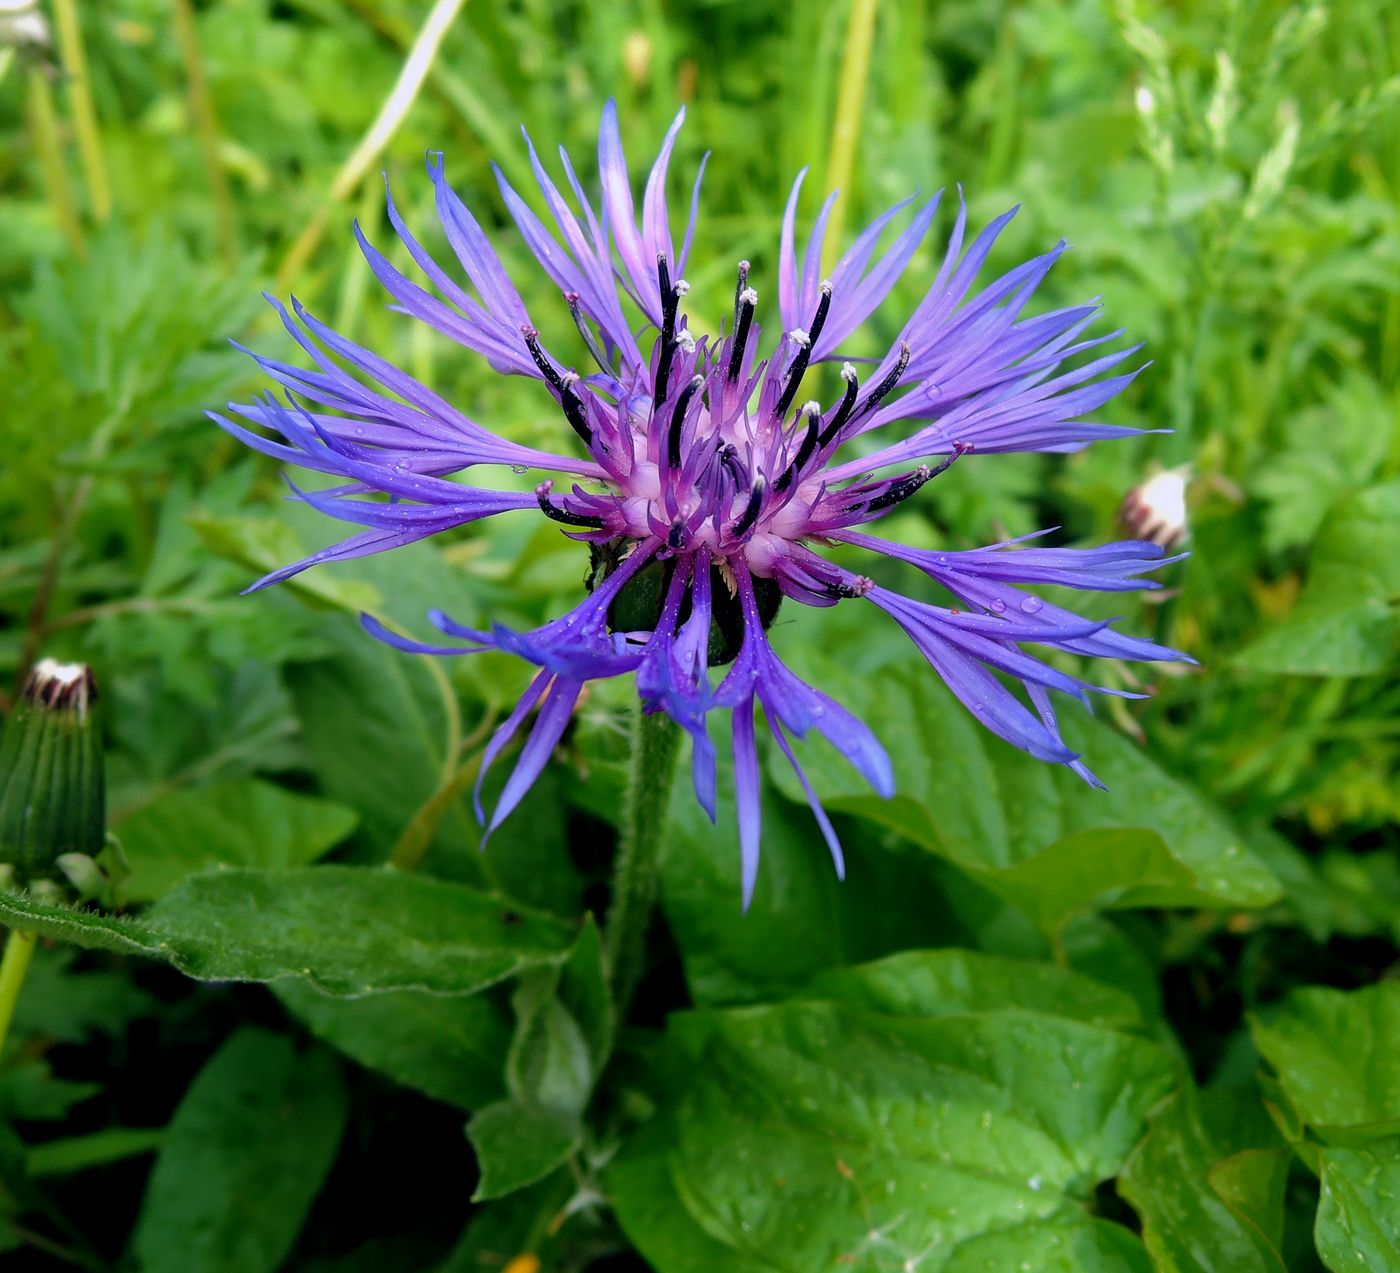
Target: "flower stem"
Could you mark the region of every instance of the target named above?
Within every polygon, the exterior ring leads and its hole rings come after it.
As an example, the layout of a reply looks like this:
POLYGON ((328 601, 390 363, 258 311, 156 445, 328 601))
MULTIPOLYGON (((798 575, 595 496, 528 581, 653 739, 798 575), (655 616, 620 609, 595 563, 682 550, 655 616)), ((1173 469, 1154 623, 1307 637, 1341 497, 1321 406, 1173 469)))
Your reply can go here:
POLYGON ((613 989, 618 1018, 622 1019, 640 974, 647 925, 658 890, 661 855, 679 741, 679 730, 664 713, 644 714, 639 703, 632 729, 632 758, 622 826, 614 872, 612 898, 604 935, 604 960, 613 989))
POLYGON ((878 0, 852 0, 849 15, 825 180, 826 189, 839 191, 831 214, 826 241, 827 253, 833 262, 841 253, 847 202, 847 188, 851 180, 863 106, 869 75, 878 0))
POLYGON ((34 934, 12 931, 6 943, 3 956, 0 960, 0 1053, 2 1053, 17 1000, 27 972, 36 941, 34 934))
POLYGON ((89 209, 95 221, 103 224, 111 214, 111 197, 97 116, 94 108, 76 0, 55 0, 54 13, 60 52, 67 76, 68 94, 73 116, 73 127, 77 138, 81 166, 89 194, 89 209))

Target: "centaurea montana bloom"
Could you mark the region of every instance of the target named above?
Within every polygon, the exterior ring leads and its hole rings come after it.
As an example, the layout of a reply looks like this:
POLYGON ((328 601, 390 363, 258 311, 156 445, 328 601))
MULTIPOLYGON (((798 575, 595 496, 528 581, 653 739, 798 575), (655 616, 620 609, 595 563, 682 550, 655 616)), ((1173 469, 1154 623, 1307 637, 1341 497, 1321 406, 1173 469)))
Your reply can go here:
POLYGON ((281 318, 314 366, 256 359, 289 394, 230 409, 280 440, 216 416, 228 431, 263 453, 342 480, 340 486, 298 494, 326 514, 366 528, 338 545, 264 577, 260 588, 320 562, 357 558, 504 512, 533 509, 593 548, 593 591, 573 611, 530 632, 464 627, 438 611, 429 619, 453 644, 420 644, 364 619, 370 632, 400 649, 437 654, 508 650, 540 668, 526 693, 486 747, 483 772, 535 714, 525 743, 488 823, 492 831, 522 799, 560 739, 587 681, 633 673, 645 711, 666 713, 693 737, 694 790, 713 819, 716 755, 705 724, 711 710, 729 710, 745 903, 756 881, 760 824, 755 705, 800 778, 840 871, 841 847, 794 757, 789 737, 821 733, 885 796, 893 794, 892 765, 869 727, 783 665, 765 635, 779 602, 871 604, 894 618, 953 692, 996 735, 1046 761, 1063 763, 1096 782, 1058 732, 1051 691, 1083 699, 1095 687, 1040 660, 1023 646, 1139 661, 1184 657, 1042 601, 1019 585, 1047 584, 1106 591, 1155 586, 1139 577, 1165 560, 1156 544, 1129 541, 1091 550, 1014 546, 932 553, 905 547, 864 532, 967 454, 1067 451, 1138 431, 1088 419, 1137 373, 1113 372, 1135 349, 1078 357, 1117 336, 1087 336, 1094 303, 1024 318, 1026 303, 1066 245, 1019 265, 977 294, 971 286, 1013 208, 964 246, 966 208, 960 205, 941 267, 887 354, 863 377, 845 361, 839 396, 827 404, 800 393, 812 364, 841 358, 841 348, 886 298, 924 239, 940 200, 927 201, 877 256, 883 234, 911 199, 894 206, 859 234, 825 279, 820 268, 832 199, 823 204, 800 258, 794 242, 800 176, 782 219, 778 288, 782 333, 768 358, 759 357, 758 297, 740 261, 731 317, 713 336, 691 329, 685 280, 701 180, 677 250, 664 191, 683 111, 668 131, 637 211, 611 102, 603 114, 598 153, 602 206, 594 206, 561 149, 571 201, 528 148, 550 226, 497 174, 503 198, 526 243, 561 294, 596 369, 584 375, 542 344, 532 318, 475 217, 447 184, 439 155, 428 163, 441 225, 471 291, 420 246, 389 196, 388 219, 431 289, 404 275, 355 228, 369 267, 400 308, 484 357, 496 372, 533 378, 554 401, 584 455, 545 452, 498 437, 381 357, 341 336, 294 302, 281 318), (955 597, 955 608, 908 599, 822 557, 814 546, 848 544, 914 565, 955 597), (525 493, 447 480, 478 465, 570 475, 566 490, 547 477, 525 493))

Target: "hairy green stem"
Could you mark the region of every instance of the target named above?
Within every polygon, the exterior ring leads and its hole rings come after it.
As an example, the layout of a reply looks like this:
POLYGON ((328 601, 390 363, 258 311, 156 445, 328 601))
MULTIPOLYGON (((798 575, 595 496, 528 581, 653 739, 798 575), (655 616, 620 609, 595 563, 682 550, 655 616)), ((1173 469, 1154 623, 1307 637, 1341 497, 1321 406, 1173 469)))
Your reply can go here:
POLYGON ((672 784, 679 747, 679 730, 664 713, 644 714, 639 703, 632 729, 632 760, 618 850, 614 868, 612 898, 604 934, 604 956, 619 1020, 623 1017, 641 971, 647 925, 658 892, 660 864, 672 784))

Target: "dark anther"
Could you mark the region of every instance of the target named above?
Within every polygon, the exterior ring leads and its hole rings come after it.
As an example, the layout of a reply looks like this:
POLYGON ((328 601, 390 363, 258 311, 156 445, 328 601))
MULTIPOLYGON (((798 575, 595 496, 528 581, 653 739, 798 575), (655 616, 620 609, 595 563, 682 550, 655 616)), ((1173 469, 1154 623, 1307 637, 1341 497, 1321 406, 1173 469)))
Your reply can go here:
POLYGON ((830 422, 822 432, 818 444, 824 448, 837 436, 849 418, 854 408, 859 389, 859 381, 853 367, 848 364, 843 368, 842 375, 846 385, 843 398, 830 422))
POLYGON ((683 522, 677 521, 671 525, 667 538, 667 545, 674 551, 678 551, 683 547, 686 537, 686 528, 683 522))
POLYGON ((739 292, 736 324, 727 372, 727 380, 732 383, 738 380, 747 343, 757 299, 756 293, 751 288, 744 288, 739 292))
POLYGON ((750 261, 742 260, 738 263, 737 280, 734 304, 734 321, 736 328, 739 320, 742 294, 747 289, 750 266, 750 261))
POLYGON ((547 382, 558 391, 563 391, 563 378, 544 353, 539 343, 537 330, 532 327, 526 326, 521 329, 525 342, 534 362, 547 382))
POLYGON ((729 473, 737 489, 741 489, 748 483, 748 474, 747 470, 739 458, 736 448, 731 443, 723 443, 719 449, 718 456, 720 462, 729 473))
POLYGON ((595 334, 582 313, 579 294, 575 292, 567 292, 564 296, 572 318, 586 347, 600 369, 609 375, 613 374, 611 365, 595 334))
MULTIPOLYGON (((893 482, 883 493, 863 505, 866 512, 874 512, 893 507, 907 499, 914 494, 935 475, 935 470, 927 465, 920 465, 914 472, 893 482)), ((946 462, 938 467, 938 472, 943 471, 947 466, 946 462)))
POLYGON ((821 414, 819 404, 809 403, 803 409, 803 415, 807 421, 807 426, 795 457, 775 483, 774 490, 780 493, 794 482, 817 447, 821 414))
POLYGON ((873 585, 873 581, 864 577, 858 577, 852 582, 848 583, 841 580, 833 581, 827 584, 827 592, 832 596, 844 599, 864 597, 873 585))
POLYGON ((815 315, 806 336, 805 342, 800 344, 792 363, 788 378, 775 410, 778 419, 782 419, 794 398, 810 361, 814 347, 827 318, 832 298, 832 288, 830 282, 823 282, 815 315))
POLYGON ((667 456, 669 465, 672 470, 678 470, 681 465, 681 445, 683 425, 688 409, 696 394, 704 385, 704 377, 696 375, 689 382, 679 395, 673 408, 667 440, 667 456))
POLYGON ((592 447, 592 431, 587 422, 582 402, 572 389, 570 379, 560 375, 544 353, 538 341, 538 333, 534 328, 526 326, 522 330, 528 350, 544 378, 559 395, 562 408, 570 425, 586 445, 592 447))
POLYGON ((762 477, 755 480, 743 513, 730 529, 731 538, 741 538, 757 521, 765 487, 762 477))
POLYGON ((659 406, 664 399, 668 390, 669 376, 675 349, 675 329, 679 294, 671 281, 666 253, 657 253, 657 274, 662 316, 657 372, 653 395, 654 406, 659 406))
POLYGON ((911 357, 911 349, 907 343, 901 342, 898 359, 894 367, 876 386, 859 409, 858 416, 863 418, 873 413, 883 400, 896 386, 907 368, 911 357))
POLYGON ((604 525, 603 519, 598 516, 572 513, 558 507, 551 502, 552 482, 547 481, 536 487, 535 494, 541 511, 548 517, 563 524, 584 528, 599 529, 604 525))

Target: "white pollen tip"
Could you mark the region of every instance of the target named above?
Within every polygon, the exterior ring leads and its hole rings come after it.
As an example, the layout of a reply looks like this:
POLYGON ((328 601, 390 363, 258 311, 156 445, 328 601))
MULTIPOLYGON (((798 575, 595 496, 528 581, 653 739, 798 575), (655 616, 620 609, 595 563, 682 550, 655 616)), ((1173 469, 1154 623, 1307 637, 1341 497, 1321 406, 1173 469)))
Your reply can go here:
POLYGON ((676 281, 674 285, 674 290, 677 297, 683 297, 691 290, 691 286, 688 281, 682 278, 676 281))
POLYGON ((753 287, 747 287, 739 294, 739 300, 741 304, 750 305, 756 305, 758 301, 758 293, 753 287))
POLYGON ((809 346, 811 342, 808 332, 800 329, 794 329, 788 333, 789 339, 800 346, 805 347, 809 346))
POLYGON ((840 372, 841 379, 850 382, 857 380, 857 371, 853 364, 849 362, 843 362, 840 372))
POLYGON ((802 413, 811 416, 819 416, 822 412, 822 406, 817 400, 809 400, 802 406, 802 413))
POLYGON ((687 330, 682 330, 676 334, 675 339, 678 347, 687 354, 694 352, 696 345, 696 338, 687 330))
POLYGON ((567 388, 578 382, 581 378, 577 372, 571 370, 564 373, 561 379, 562 385, 567 388))
POLYGON ((833 288, 832 282, 828 279, 823 279, 819 285, 819 292, 828 294, 832 292, 833 288))

